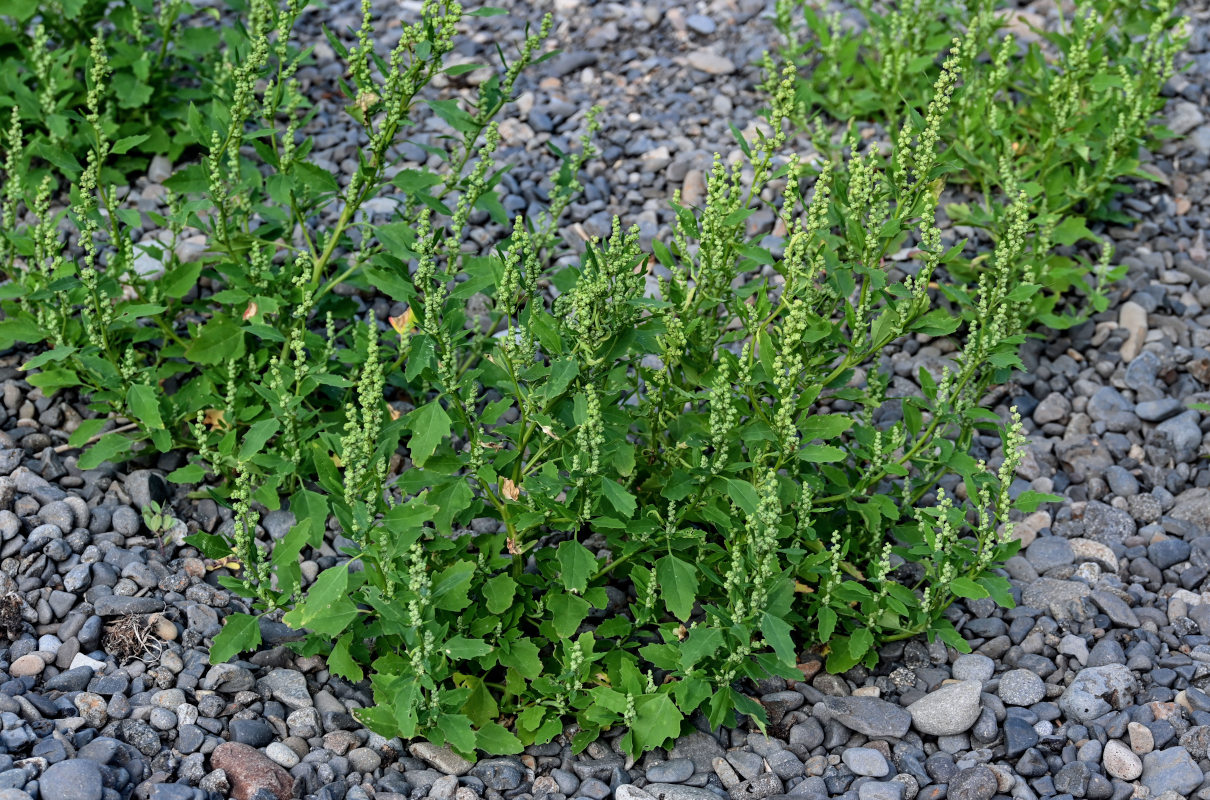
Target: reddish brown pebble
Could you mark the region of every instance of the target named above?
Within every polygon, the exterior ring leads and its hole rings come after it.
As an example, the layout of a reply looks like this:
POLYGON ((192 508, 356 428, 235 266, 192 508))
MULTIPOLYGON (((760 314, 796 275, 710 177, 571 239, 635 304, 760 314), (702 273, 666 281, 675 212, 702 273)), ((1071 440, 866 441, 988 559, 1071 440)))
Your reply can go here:
POLYGON ((798 668, 802 673, 804 682, 810 681, 820 670, 822 666, 822 661, 815 660, 797 664, 798 668))
POLYGON ((1171 720, 1182 716, 1182 709, 1177 703, 1154 701, 1148 704, 1155 720, 1171 720))
POLYGON ((267 789, 280 800, 293 800, 293 778, 281 767, 255 748, 245 744, 234 742, 226 742, 216 747, 211 756, 212 769, 223 769, 231 786, 231 796, 236 800, 250 800, 258 790, 267 789))

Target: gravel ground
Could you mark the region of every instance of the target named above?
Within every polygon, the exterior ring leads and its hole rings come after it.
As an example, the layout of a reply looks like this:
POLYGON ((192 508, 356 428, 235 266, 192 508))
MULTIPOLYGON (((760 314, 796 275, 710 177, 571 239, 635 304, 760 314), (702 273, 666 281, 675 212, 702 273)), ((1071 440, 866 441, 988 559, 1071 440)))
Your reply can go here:
MULTIPOLYGON (((293 634, 281 624, 264 623, 265 649, 245 659, 210 667, 208 647, 225 614, 245 607, 216 583, 222 570, 145 530, 139 511, 164 499, 180 519, 168 537, 231 525, 230 513, 209 500, 191 501, 160 477, 178 464, 172 455, 142 469, 81 471, 63 442, 88 411, 68 398, 48 399, 21 380, 20 355, 0 359, 0 629, 8 636, 0 650, 0 800, 168 800, 321 798, 325 800, 567 800, 754 800, 782 796, 871 800, 1210 797, 1210 470, 1202 460, 1210 418, 1189 405, 1210 400, 1210 275, 1203 233, 1210 215, 1210 125, 1202 114, 1210 81, 1210 11, 1189 3, 1195 24, 1189 57, 1195 66, 1170 84, 1169 125, 1187 138, 1166 144, 1150 165, 1164 183, 1143 185, 1122 203, 1143 222, 1108 230, 1130 275, 1115 288, 1111 308, 1082 327, 1029 344, 1026 373, 1005 389, 999 411, 1018 404, 1030 427, 1030 446, 1015 488, 1056 492, 1067 499, 1028 517, 1018 528, 1023 551, 1007 565, 1019 606, 1009 612, 980 600, 953 605, 949 616, 976 648, 969 656, 918 640, 886 646, 879 667, 829 676, 807 655, 801 681, 772 680, 755 688, 773 723, 768 737, 746 729, 698 730, 632 764, 606 738, 575 757, 561 739, 518 757, 467 762, 431 745, 384 739, 358 726, 349 712, 372 702, 368 689, 329 675, 320 658, 299 658, 281 645, 293 634)), ((585 107, 603 103, 602 158, 590 166, 586 197, 571 208, 564 232, 570 243, 607 230, 612 213, 641 225, 648 240, 670 221, 664 204, 674 188, 700 198, 711 153, 735 151, 727 122, 748 128, 760 103, 752 61, 775 41, 761 0, 614 2, 553 0, 561 54, 524 79, 519 119, 505 127, 506 207, 520 211, 534 205, 553 166, 545 141, 564 147, 578 135, 585 107)), ((355 147, 334 106, 319 117, 316 159, 346 171, 355 147)), ((514 2, 515 18, 483 21, 464 55, 520 37, 520 22, 538 20, 530 5, 514 2)), ((911 340, 887 364, 902 382, 948 355, 938 344, 911 340)), ((340 70, 321 46, 318 66, 302 74, 319 92, 340 70)), ((338 30, 359 20, 356 5, 337 1, 322 18, 338 30)), ((264 517, 266 536, 282 536, 293 521, 285 511, 264 517)), ((336 561, 331 542, 303 566, 307 575, 336 561)), ((153 208, 158 189, 143 178, 134 190, 153 208)), ((302 34, 322 42, 313 11, 302 34)))

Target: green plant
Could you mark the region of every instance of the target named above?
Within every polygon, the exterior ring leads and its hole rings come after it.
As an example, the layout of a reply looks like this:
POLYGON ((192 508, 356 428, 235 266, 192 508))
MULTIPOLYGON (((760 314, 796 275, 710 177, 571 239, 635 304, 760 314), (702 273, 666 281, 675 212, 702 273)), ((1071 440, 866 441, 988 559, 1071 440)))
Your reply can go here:
MULTIPOLYGON (((1056 498, 1027 493, 1014 504, 1007 493, 1023 440, 1018 418, 1003 420, 978 405, 988 386, 1019 365, 1020 316, 1036 287, 1023 281, 1029 220, 1022 195, 1009 207, 1010 231, 994 248, 953 364, 936 380, 922 369, 919 394, 892 397, 876 359, 904 335, 949 336, 962 321, 934 306, 928 287, 964 251, 962 242, 946 249, 934 221, 940 174, 934 148, 959 63, 951 57, 923 127, 904 136, 888 165, 874 149, 823 167, 806 202, 808 175, 795 158, 774 168, 783 135, 741 143, 754 177, 716 161, 702 210, 678 205, 675 241, 654 251, 671 275, 653 296, 644 289, 649 258, 618 222, 607 241, 592 241, 579 265, 550 276, 562 294, 551 304, 537 287, 543 272, 534 241, 520 220, 494 266, 491 346, 479 353, 466 329, 462 300, 449 293, 464 269, 423 217, 415 241, 414 328, 402 378, 417 407, 398 420, 413 466, 390 481, 383 467, 392 450, 376 448, 393 425, 381 415, 380 387, 400 377, 368 330, 358 382, 359 403, 330 459, 316 456, 322 494, 304 488, 291 501, 315 526, 330 509, 353 542, 354 563, 330 567, 293 603, 266 582, 259 589, 270 605, 292 606, 284 620, 311 633, 303 652, 328 652, 330 669, 353 680, 370 677, 377 702, 360 717, 383 735, 425 736, 461 751, 515 752, 563 732, 567 714, 580 725, 572 746, 580 750, 607 728, 625 726, 621 747, 633 755, 668 742, 696 710, 718 726, 740 713, 770 722, 742 682, 773 674, 793 677, 801 648, 822 644, 833 672, 877 661, 876 644, 925 632, 967 649, 943 612, 955 597, 989 597, 1011 606, 1008 582, 988 571, 1016 550, 1007 513, 1056 498), (772 181, 786 181, 780 213, 790 234, 779 257, 747 238, 745 224, 772 181), (995 468, 970 455, 974 433, 1008 426, 995 468), (918 258, 903 281, 891 280, 883 259, 910 238, 919 242, 918 258), (948 474, 959 487, 957 497, 937 487, 948 474), (768 264, 779 280, 759 277, 768 264)), ((301 525, 271 554, 247 550, 278 582, 318 531, 301 525)), ((221 655, 256 643, 256 617, 236 615, 224 630, 221 655)), ((788 76, 774 90, 773 131, 779 130, 793 86, 788 76)), ((251 545, 255 518, 245 503, 236 537, 251 545)))
POLYGON ((163 509, 157 501, 152 501, 142 510, 142 518, 144 523, 151 532, 158 535, 162 535, 172 528, 174 523, 174 517, 163 509))
POLYGON ((161 554, 164 554, 165 543, 169 536, 183 527, 179 520, 169 511, 164 509, 157 501, 150 501, 147 506, 142 509, 142 518, 145 526, 157 539, 161 554))
MULTIPOLYGON (((916 0, 900 3, 857 2, 866 26, 858 30, 845 29, 838 15, 829 19, 806 0, 778 0, 775 19, 786 40, 784 56, 803 67, 796 91, 798 122, 802 125, 820 109, 837 120, 872 119, 886 124, 894 138, 905 104, 909 114, 922 107, 940 71, 937 57, 954 29, 969 30, 960 58, 964 81, 939 136, 947 144, 941 159, 954 174, 951 179, 978 189, 976 203, 952 203, 945 211, 955 222, 985 228, 1001 236, 1006 223, 1000 198, 1023 190, 1038 221, 1033 248, 1040 256, 1031 280, 1042 287, 1030 315, 1050 327, 1066 327, 1106 308, 1105 284, 1125 272, 1111 267, 1108 249, 1099 262, 1052 251, 1052 246, 1097 241, 1086 220, 1129 221, 1110 204, 1116 196, 1131 189, 1122 178, 1154 179, 1139 168, 1137 149, 1171 134, 1151 121, 1164 102, 1159 91, 1173 73, 1174 58, 1187 40, 1184 20, 1174 12, 1174 0, 1080 0, 1053 32, 1030 28, 1026 44, 1004 29, 1016 11, 1012 4, 996 0, 916 0), (1087 305, 1062 305, 1067 291, 1086 295, 1087 305)), ((954 275, 970 286, 978 278, 976 268, 954 275)))
MULTIPOLYGON (((244 571, 221 582, 247 599, 250 613, 230 615, 210 654, 216 662, 260 643, 257 614, 276 614, 310 633, 301 650, 326 653, 334 673, 371 680, 378 704, 361 717, 384 735, 426 736, 462 751, 514 752, 562 732, 566 714, 579 722, 578 749, 608 728, 628 726, 622 745, 632 754, 663 744, 699 709, 717 726, 739 712, 769 723, 743 679, 791 674, 803 646, 825 647, 833 671, 875 661, 878 642, 927 632, 966 647, 942 612, 959 595, 1012 603, 1006 580, 988 571, 1015 550, 1008 513, 1050 499, 1028 493, 1011 504, 1007 487, 1019 455, 1020 425, 978 406, 988 386, 1016 367, 1022 317, 1036 288, 1023 279, 1032 253, 1027 198, 1013 193, 1004 228, 962 316, 943 310, 929 287, 969 262, 964 242, 945 247, 934 219, 944 171, 935 149, 962 62, 957 48, 947 61, 925 117, 902 133, 889 161, 871 148, 816 175, 795 159, 777 161, 793 91, 792 74, 771 82, 773 134, 741 145, 749 166, 715 164, 704 209, 677 208, 676 236, 653 254, 672 274, 649 293, 637 233, 620 227, 566 270, 549 267, 557 214, 573 193, 589 139, 561 171, 545 218, 517 221, 493 254, 466 244, 474 210, 497 213, 494 115, 509 101, 519 70, 533 61, 549 23, 498 73, 462 102, 420 94, 444 63, 463 13, 457 4, 428 0, 388 58, 372 52, 370 3, 356 45, 349 49, 348 109, 367 135, 357 172, 344 183, 307 161, 311 142, 295 135, 311 113, 292 78, 301 58, 287 47, 297 8, 254 2, 243 38, 224 57, 238 66, 211 103, 191 108, 187 120, 209 155, 175 175, 158 277, 137 270, 129 217, 103 173, 105 49, 95 40, 84 115, 98 142, 71 193, 82 256, 66 257, 45 178, 32 198, 7 194, 5 214, 27 201, 39 223, 6 236, 11 275, 0 339, 51 345, 26 363, 31 385, 87 392, 96 411, 122 414, 140 426, 133 438, 110 432, 79 457, 80 466, 183 446, 191 462, 168 477, 182 483, 218 478, 208 490, 236 511, 230 537, 196 533, 188 542, 244 571), (907 334, 959 338, 952 368, 935 377, 922 370, 919 394, 893 395, 878 358, 907 334), (443 174, 397 168, 393 149, 422 101, 450 125, 443 174), (774 207, 789 231, 784 252, 773 253, 747 238, 745 224, 767 189, 785 200, 774 207), (320 545, 333 515, 353 558, 304 581, 299 557, 320 545), (285 496, 298 523, 275 544, 257 538, 257 508, 278 508, 285 496), (390 185, 401 201, 397 220, 374 226, 358 209, 390 185), (404 303, 387 327, 348 297, 348 289, 404 303), (206 232, 208 254, 185 264, 173 244, 190 228, 206 232), (976 431, 1001 431, 1002 448, 977 453, 976 431), (884 258, 912 241, 916 255, 892 273, 884 258), (483 314, 468 312, 469 297, 488 297, 483 314), (549 281, 561 294, 551 303, 541 289, 549 281)), ((106 422, 86 419, 70 443, 85 444, 106 422)), ((7 150, 21 163, 23 137, 14 125, 7 150)))
MULTIPOLYGON (((315 475, 313 460, 322 431, 339 431, 353 386, 346 377, 366 356, 366 343, 346 321, 360 314, 356 301, 337 285, 368 295, 377 289, 406 302, 412 297, 405 261, 421 214, 431 214, 447 248, 461 259, 471 214, 481 209, 505 221, 494 187, 504 173, 491 162, 498 140, 493 118, 509 100, 520 71, 533 60, 550 24, 528 38, 521 52, 466 100, 426 96, 425 88, 436 74, 462 75, 477 65, 443 66, 462 14, 457 4, 428 2, 423 20, 408 27, 388 61, 372 50, 370 4, 356 45, 347 53, 334 36, 333 47, 351 63, 346 108, 370 140, 356 173, 342 183, 307 160, 313 140, 296 135, 313 113, 293 77, 305 56, 289 46, 288 35, 300 10, 296 2, 279 11, 270 2, 256 2, 243 26, 247 36, 231 38, 223 61, 237 66, 208 105, 188 107, 188 123, 209 154, 167 179, 169 213, 148 215, 164 234, 162 246, 134 245, 129 230, 141 220, 106 179, 109 62, 100 40, 95 38, 83 116, 96 141, 73 188, 71 215, 83 253, 78 260, 64 252, 50 208, 54 178, 47 173, 29 198, 18 180, 6 182, 4 220, 15 220, 23 201, 38 221, 31 231, 5 226, 5 270, 15 278, 6 296, 0 339, 50 345, 27 364, 33 382, 47 392, 79 387, 98 411, 126 414, 139 425, 134 435, 106 434, 80 458, 83 466, 126 458, 148 446, 162 452, 181 447, 200 457, 170 477, 182 483, 249 472, 257 479, 257 500, 271 507, 315 475), (397 149, 422 103, 449 123, 449 136, 426 147, 447 162, 444 172, 402 168, 397 149), (394 221, 372 226, 362 208, 369 199, 389 192, 400 204, 394 221), (177 245, 185 236, 204 232, 207 250, 195 260, 182 261, 177 245)), ((590 113, 582 150, 565 156, 564 175, 552 187, 549 212, 531 231, 540 248, 553 251, 557 218, 578 189, 578 168, 592 153, 588 138, 595 126, 590 113)), ((452 291, 463 300, 491 284, 490 260, 466 250, 465 259, 480 274, 452 291)), ((16 115, 7 137, 7 171, 17 176, 25 157, 26 142, 16 115)), ((86 420, 70 443, 81 446, 105 424, 101 418, 86 420)))
POLYGON ((174 161, 195 143, 185 117, 190 102, 205 100, 221 65, 212 57, 223 35, 236 38, 237 32, 195 22, 194 14, 218 15, 217 8, 198 13, 184 0, 122 0, 116 4, 102 0, 58 0, 46 2, 18 0, 0 7, 0 108, 12 108, 27 138, 24 156, 36 156, 74 180, 84 169, 78 158, 99 145, 91 125, 79 112, 86 102, 93 36, 101 35, 109 69, 105 79, 112 91, 107 95, 107 111, 98 122, 108 145, 106 165, 114 179, 145 168, 151 154, 164 154, 174 161))

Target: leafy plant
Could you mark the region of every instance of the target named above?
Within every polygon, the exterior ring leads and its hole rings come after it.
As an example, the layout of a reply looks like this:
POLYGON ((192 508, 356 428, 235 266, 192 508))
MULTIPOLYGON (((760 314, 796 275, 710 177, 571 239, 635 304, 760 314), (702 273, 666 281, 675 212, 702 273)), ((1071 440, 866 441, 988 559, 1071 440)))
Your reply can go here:
POLYGON ((142 510, 142 519, 147 528, 157 539, 162 555, 164 551, 166 538, 176 529, 184 527, 170 511, 165 509, 157 502, 152 500, 142 510))
MULTIPOLYGON (((550 267, 558 215, 574 193, 594 122, 555 182, 548 214, 503 231, 494 253, 467 243, 476 211, 508 223, 494 194, 498 133, 493 122, 550 29, 547 21, 501 69, 459 100, 421 94, 449 55, 462 14, 457 4, 428 0, 388 57, 373 52, 370 3, 353 47, 332 46, 350 65, 346 109, 366 133, 357 171, 343 182, 307 160, 312 142, 296 135, 313 112, 293 78, 302 58, 287 43, 299 9, 257 1, 224 57, 237 68, 186 119, 208 155, 174 175, 165 246, 137 255, 128 232, 134 220, 105 176, 107 58, 94 38, 84 110, 96 144, 71 194, 82 255, 68 258, 50 210, 51 177, 30 198, 10 189, 2 210, 13 218, 24 202, 38 221, 32 230, 4 230, 9 273, 0 340, 50 345, 24 365, 44 392, 75 388, 89 395, 94 409, 136 421, 136 436, 108 433, 80 456, 79 466, 185 447, 191 462, 168 477, 182 483, 217 478, 209 490, 235 510, 231 536, 196 534, 189 543, 244 570, 222 583, 247 599, 250 613, 230 615, 211 652, 215 661, 260 644, 257 614, 277 614, 309 634, 302 651, 327 654, 331 670, 356 681, 369 676, 378 702, 362 718, 377 731, 503 754, 554 737, 574 715, 580 749, 607 728, 628 727, 621 744, 632 755, 666 743, 696 711, 718 725, 740 713, 770 723, 744 679, 792 674, 802 647, 819 646, 833 671, 874 662, 879 642, 926 632, 965 648, 943 613, 956 596, 1011 602, 1007 581, 988 570, 1015 551, 1008 514, 1053 498, 1028 493, 1012 503, 1007 488, 1020 454, 1020 426, 979 406, 989 384, 1008 377, 1035 286, 1026 279, 1034 251, 1028 195, 1013 191, 993 250, 944 243, 934 220, 945 171, 936 149, 969 40, 947 58, 925 115, 907 125, 888 160, 872 148, 814 169, 778 155, 793 102, 793 71, 767 85, 774 98, 770 135, 741 144, 746 163, 714 165, 703 209, 676 204, 676 235, 647 255, 620 222, 572 268, 550 267), (880 369, 880 358, 904 336, 955 337, 952 365, 908 389, 880 369), (424 103, 451 128, 431 150, 448 165, 439 175, 401 167, 395 148, 424 103), (783 252, 760 247, 744 230, 768 188, 789 234, 783 252), (299 561, 322 544, 333 516, 351 558, 305 581, 299 561), (257 514, 286 497, 297 524, 276 544, 258 538, 257 514), (361 209, 384 190, 399 199, 396 219, 377 225, 361 209), (399 304, 383 322, 350 295, 384 296, 399 304), (183 262, 175 244, 202 230, 207 252, 183 262), (948 284, 946 276, 985 263, 973 288, 948 284), (911 255, 892 272, 885 257, 912 244, 911 255), (999 432, 1002 446, 988 451, 978 433, 999 432), (964 305, 950 314, 933 285, 964 305), (652 257, 672 276, 654 278, 652 257)), ((7 169, 24 163, 21 129, 9 131, 7 169)), ((100 417, 83 422, 71 442, 82 446, 107 424, 100 417)))
MULTIPOLYGON (((19 0, 0 6, 0 108, 10 109, 27 138, 24 156, 36 156, 74 180, 84 169, 78 157, 98 146, 91 124, 78 112, 86 103, 93 37, 101 34, 109 70, 105 79, 113 91, 106 98, 107 110, 95 123, 103 128, 112 180, 146 167, 149 155, 162 154, 175 161, 194 143, 185 115, 190 102, 209 98, 211 84, 221 66, 213 56, 224 32, 214 25, 197 25, 194 14, 219 17, 217 8, 197 12, 184 0, 55 0, 51 2, 19 0)), ((225 32, 230 39, 239 35, 234 29, 225 32)))
MULTIPOLYGON (((39 221, 33 230, 4 232, 8 271, 16 279, 7 291, 0 343, 45 341, 50 347, 27 363, 33 383, 48 392, 79 386, 99 411, 126 414, 139 425, 134 435, 106 434, 80 458, 85 469, 106 460, 121 460, 149 446, 160 453, 182 447, 200 457, 169 477, 181 483, 248 472, 257 479, 256 499, 270 508, 317 473, 313 460, 323 431, 337 439, 353 386, 346 376, 366 357, 366 343, 346 321, 363 313, 355 299, 335 287, 411 297, 404 258, 423 212, 460 259, 472 215, 481 211, 506 221, 494 188, 504 172, 491 162, 499 138, 492 118, 510 101, 519 71, 532 62, 550 24, 528 38, 521 52, 466 100, 424 97, 425 88, 438 73, 462 75, 474 65, 444 66, 461 13, 455 4, 427 3, 423 20, 409 27, 387 62, 372 50, 370 8, 349 52, 334 35, 331 43, 350 63, 347 111, 363 128, 370 144, 360 155, 360 169, 343 183, 307 160, 313 141, 296 135, 314 113, 293 78, 305 55, 290 48, 287 35, 300 11, 296 4, 281 10, 257 1, 245 23, 246 37, 233 37, 224 61, 238 65, 209 105, 189 107, 188 120, 197 140, 207 143, 208 156, 168 179, 170 213, 148 215, 163 228, 162 246, 134 245, 129 230, 141 220, 105 179, 109 70, 105 48, 94 38, 84 117, 97 141, 73 190, 72 220, 80 232, 81 258, 66 257, 50 211, 53 177, 45 176, 27 205, 39 221), (448 164, 443 172, 402 168, 398 148, 423 104, 449 123, 447 137, 425 147, 448 164), (372 227, 365 203, 388 192, 399 204, 395 219, 372 227), (204 231, 205 252, 183 261, 180 241, 204 231)), ((531 231, 541 248, 553 250, 557 217, 578 190, 575 175, 592 150, 586 134, 581 152, 566 156, 566 177, 552 188, 549 212, 531 231)), ((489 261, 468 251, 465 258, 479 276, 453 290, 464 300, 490 284, 489 261)), ((8 133, 9 174, 18 175, 26 151, 21 129, 15 124, 8 133)), ((24 198, 19 181, 6 183, 5 219, 15 220, 24 198)), ((101 418, 85 421, 71 442, 80 446, 104 427, 101 418)))
MULTIPOLYGON (((937 58, 954 30, 969 30, 960 58, 964 81, 939 137, 947 145, 941 157, 956 181, 978 189, 977 203, 953 203, 945 209, 954 222, 984 228, 1001 237, 1007 223, 1000 198, 1023 190, 1038 221, 1033 249, 1041 256, 1030 279, 1042 287, 1030 315, 1050 327, 1065 328, 1108 306, 1104 286, 1125 271, 1109 267, 1112 255, 1106 244, 1099 262, 1052 251, 1052 246, 1098 241, 1086 225, 1089 220, 1130 221, 1111 201, 1130 188, 1123 178, 1154 179, 1139 167, 1137 149, 1171 134, 1152 120, 1164 103, 1159 91, 1173 73, 1174 57, 1188 39, 1184 20, 1174 12, 1174 0, 1080 0, 1053 32, 1029 26, 1027 43, 1005 29, 1017 12, 1013 4, 994 0, 915 0, 899 3, 857 2, 864 25, 855 31, 841 24, 839 15, 827 17, 806 0, 778 0, 775 20, 786 38, 785 57, 802 66, 796 87, 797 115, 800 126, 821 110, 837 120, 870 119, 884 123, 895 138, 904 103, 911 110, 923 107, 941 70, 937 58), (1070 290, 1086 296, 1088 302, 1063 306, 1062 296, 1070 290)), ((978 266, 957 276, 970 286, 978 278, 978 266)))
MULTIPOLYGON (((633 755, 668 742, 695 711, 719 726, 739 712, 767 724, 765 709, 744 690, 744 679, 793 675, 803 646, 824 646, 833 672, 876 662, 876 644, 925 632, 968 649, 942 612, 957 597, 989 597, 1011 606, 1008 582, 988 570, 1013 553, 1008 489, 1023 442, 1019 419, 1003 420, 977 404, 988 386, 1019 365, 1020 316, 1036 287, 1023 281, 1029 219, 1023 195, 1009 208, 1010 233, 996 245, 952 366, 935 379, 922 369, 917 391, 894 395, 877 358, 906 334, 948 337, 962 321, 935 306, 928 286, 962 258, 963 243, 946 248, 934 221, 937 195, 936 131, 947 113, 959 60, 950 58, 923 128, 908 133, 888 163, 874 149, 822 169, 806 202, 809 175, 794 157, 774 168, 782 134, 742 144, 748 164, 714 164, 703 209, 680 206, 674 241, 654 250, 671 277, 648 288, 649 257, 617 221, 607 241, 592 241, 578 265, 550 275, 561 294, 552 304, 537 287, 545 271, 522 221, 493 265, 492 340, 481 353, 466 326, 463 299, 452 294, 465 270, 423 216, 412 249, 418 259, 404 372, 380 354, 376 331, 367 330, 355 409, 338 444, 315 455, 322 493, 301 489, 290 502, 308 518, 270 554, 246 550, 277 577, 257 589, 264 607, 292 606, 284 620, 311 633, 304 652, 329 652, 329 668, 355 681, 369 676, 378 702, 361 719, 383 735, 425 736, 461 751, 515 752, 561 733, 568 714, 580 725, 572 746, 580 750, 609 727, 626 727, 620 746, 633 755), (300 597, 293 569, 329 509, 353 542, 352 561, 331 567, 300 597), (783 179, 788 243, 780 256, 758 246, 744 231, 764 189, 783 179), (416 408, 392 423, 384 418, 379 397, 385 381, 405 386, 416 408), (995 468, 971 454, 974 434, 1008 424, 995 468), (891 280, 883 258, 912 239, 918 257, 902 282, 891 280), (383 466, 393 450, 374 445, 404 435, 412 467, 394 478, 383 466), (953 475, 958 495, 938 488, 953 475), (778 279, 759 277, 768 264, 778 279)), ((231 650, 256 643, 255 622, 235 616, 222 637, 231 650)), ((772 130, 778 131, 793 90, 790 77, 776 84, 772 130)), ((244 505, 236 539, 250 543, 256 516, 244 505)), ((1054 498, 1027 493, 1014 506, 1027 510, 1054 498)))

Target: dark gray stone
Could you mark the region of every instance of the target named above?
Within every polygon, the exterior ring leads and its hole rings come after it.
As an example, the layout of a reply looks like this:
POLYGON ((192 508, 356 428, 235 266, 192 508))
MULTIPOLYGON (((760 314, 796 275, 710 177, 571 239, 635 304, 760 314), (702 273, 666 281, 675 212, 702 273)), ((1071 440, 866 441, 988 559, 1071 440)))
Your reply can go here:
POLYGON ((908 731, 911 725, 912 715, 905 709, 878 698, 866 697, 825 697, 822 701, 815 704, 813 711, 816 717, 826 720, 836 720, 849 729, 873 738, 902 738, 908 731))
POLYGON ((55 800, 102 800, 104 786, 101 771, 96 762, 85 758, 68 759, 52 765, 42 774, 39 783, 40 792, 43 797, 55 800))
POLYGON ((950 781, 947 795, 950 800, 989 800, 996 793, 998 784, 994 773, 987 767, 981 765, 959 771, 950 781))

